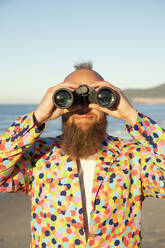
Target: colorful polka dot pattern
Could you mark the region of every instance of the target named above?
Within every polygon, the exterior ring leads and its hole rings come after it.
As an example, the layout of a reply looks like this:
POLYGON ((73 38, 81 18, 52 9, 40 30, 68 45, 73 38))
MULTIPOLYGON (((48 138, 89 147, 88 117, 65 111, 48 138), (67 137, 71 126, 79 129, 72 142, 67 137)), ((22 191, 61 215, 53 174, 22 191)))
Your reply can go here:
POLYGON ((31 248, 72 248, 76 247, 99 248, 109 248, 122 247, 132 248, 141 247, 141 213, 142 199, 149 196, 158 198, 165 197, 165 158, 163 149, 165 149, 165 132, 154 121, 139 112, 137 122, 134 127, 126 126, 127 130, 132 135, 133 139, 127 141, 109 136, 105 137, 102 147, 97 158, 92 195, 92 203, 93 209, 91 213, 89 238, 87 244, 85 239, 80 188, 76 163, 63 153, 60 146, 60 137, 56 138, 39 138, 41 131, 33 124, 32 113, 19 118, 16 121, 0 139, 0 192, 21 192, 28 193, 31 199, 32 207, 32 229, 31 248))

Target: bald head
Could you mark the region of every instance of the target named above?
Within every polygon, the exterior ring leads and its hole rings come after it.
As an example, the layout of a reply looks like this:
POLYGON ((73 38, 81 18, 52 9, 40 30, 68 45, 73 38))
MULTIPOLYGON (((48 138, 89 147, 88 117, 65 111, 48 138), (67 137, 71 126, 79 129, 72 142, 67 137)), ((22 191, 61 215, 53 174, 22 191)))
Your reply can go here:
POLYGON ((81 84, 88 84, 99 81, 103 81, 104 80, 102 76, 93 70, 85 69, 79 69, 77 70, 76 70, 71 73, 66 77, 64 81, 67 82, 77 82, 81 84))

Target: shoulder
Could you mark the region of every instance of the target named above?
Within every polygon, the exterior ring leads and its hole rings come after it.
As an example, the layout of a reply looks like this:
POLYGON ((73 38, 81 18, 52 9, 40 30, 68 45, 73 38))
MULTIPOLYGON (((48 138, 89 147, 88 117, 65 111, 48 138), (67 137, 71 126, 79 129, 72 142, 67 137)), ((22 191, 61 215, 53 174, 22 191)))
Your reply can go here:
POLYGON ((127 150, 132 149, 136 148, 134 149, 140 148, 140 143, 133 139, 125 139, 121 138, 108 135, 107 135, 104 140, 103 145, 107 146, 109 149, 109 147, 113 147, 119 150, 127 150))
POLYGON ((42 149, 46 151, 51 150, 53 148, 57 149, 61 147, 61 136, 56 136, 58 137, 45 137, 37 139, 34 145, 37 148, 42 149))

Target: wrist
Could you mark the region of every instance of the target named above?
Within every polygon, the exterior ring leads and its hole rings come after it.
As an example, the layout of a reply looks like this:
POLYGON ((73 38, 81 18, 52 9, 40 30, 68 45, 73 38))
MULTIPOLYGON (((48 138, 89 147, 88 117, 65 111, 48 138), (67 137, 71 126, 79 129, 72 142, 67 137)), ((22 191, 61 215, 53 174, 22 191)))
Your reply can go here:
POLYGON ((33 112, 33 120, 35 125, 39 128, 41 128, 44 124, 45 123, 43 119, 38 115, 37 116, 36 112, 33 112))
POLYGON ((136 111, 133 107, 132 109, 128 111, 126 116, 123 118, 129 125, 134 126, 136 124, 137 118, 138 113, 137 110, 136 111))

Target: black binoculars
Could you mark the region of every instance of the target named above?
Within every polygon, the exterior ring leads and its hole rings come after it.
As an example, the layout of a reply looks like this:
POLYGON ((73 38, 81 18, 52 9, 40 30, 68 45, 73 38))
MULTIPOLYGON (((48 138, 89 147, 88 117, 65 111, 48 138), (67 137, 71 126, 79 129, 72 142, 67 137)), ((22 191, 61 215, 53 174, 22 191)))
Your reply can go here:
POLYGON ((116 93, 114 90, 108 87, 102 87, 97 90, 87 85, 81 85, 80 87, 74 90, 74 92, 71 91, 66 88, 61 88, 54 92, 53 97, 53 101, 56 107, 57 107, 62 109, 71 107, 72 105, 79 104, 84 104, 95 103, 101 106, 102 107, 112 107, 115 103, 117 98, 116 93))

